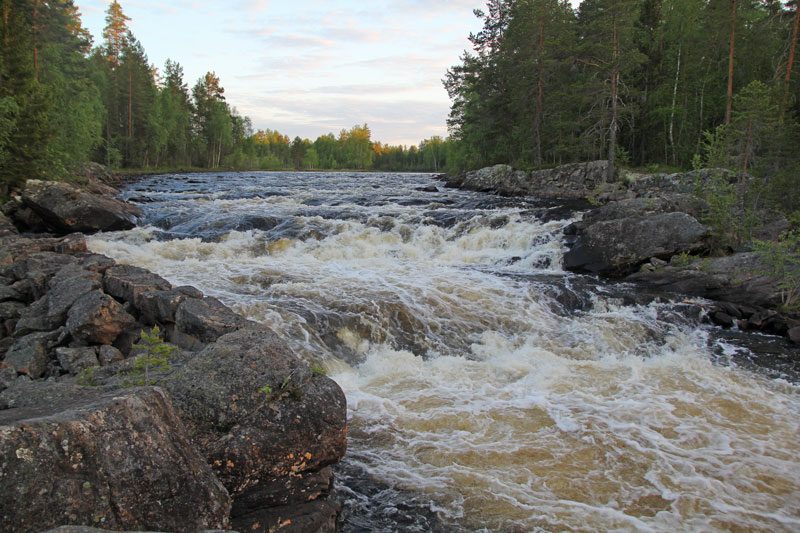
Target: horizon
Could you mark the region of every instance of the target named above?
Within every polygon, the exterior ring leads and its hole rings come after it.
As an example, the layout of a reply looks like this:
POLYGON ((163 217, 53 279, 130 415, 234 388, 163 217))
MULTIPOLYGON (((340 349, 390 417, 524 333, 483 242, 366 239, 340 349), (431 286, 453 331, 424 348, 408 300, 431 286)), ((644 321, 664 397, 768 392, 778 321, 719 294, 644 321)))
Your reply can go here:
MULTIPOLYGON (((151 63, 162 72, 166 58, 179 62, 184 70, 184 81, 190 88, 209 70, 220 76, 227 103, 252 120, 254 131, 270 129, 293 138, 313 139, 366 123, 372 132, 371 140, 385 144, 411 146, 434 136, 447 137, 446 121, 451 103, 441 82, 448 68, 458 63, 463 51, 471 48, 468 36, 483 26, 472 10, 485 7, 485 1, 455 0, 429 5, 419 0, 403 3, 393 0, 365 5, 350 0, 331 9, 319 0, 302 0, 290 4, 249 0, 201 3, 184 0, 166 6, 147 1, 120 2, 134 36, 141 42, 151 63)), ((76 1, 84 25, 93 36, 95 46, 102 44, 102 31, 109 2, 104 0, 76 1)))

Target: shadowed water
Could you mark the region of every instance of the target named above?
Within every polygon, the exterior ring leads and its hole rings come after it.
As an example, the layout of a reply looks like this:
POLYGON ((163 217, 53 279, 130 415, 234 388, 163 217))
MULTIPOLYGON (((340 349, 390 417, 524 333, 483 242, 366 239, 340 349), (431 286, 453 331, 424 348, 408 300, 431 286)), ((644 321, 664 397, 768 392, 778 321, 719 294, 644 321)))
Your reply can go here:
POLYGON ((175 284, 192 284, 281 333, 306 361, 324 365, 348 396, 349 451, 338 471, 339 494, 346 502, 344 531, 791 531, 800 529, 800 470, 798 455, 800 396, 792 380, 754 370, 740 340, 701 323, 703 303, 637 293, 632 286, 606 283, 562 271, 562 230, 573 215, 570 209, 530 199, 512 199, 446 189, 427 174, 228 173, 152 177, 132 185, 124 193, 146 211, 145 227, 89 239, 92 250, 156 271, 175 284))

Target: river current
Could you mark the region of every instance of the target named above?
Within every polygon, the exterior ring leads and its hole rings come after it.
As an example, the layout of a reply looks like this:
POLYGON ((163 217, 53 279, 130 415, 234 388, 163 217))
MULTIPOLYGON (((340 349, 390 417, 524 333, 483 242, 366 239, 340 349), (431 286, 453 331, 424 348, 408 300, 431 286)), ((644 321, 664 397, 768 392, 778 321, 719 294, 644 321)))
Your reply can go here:
POLYGON ((324 366, 348 398, 349 452, 337 472, 337 496, 345 502, 343 531, 800 531, 800 389, 793 380, 746 366, 747 352, 701 320, 704 301, 641 295, 632 286, 608 283, 562 270, 562 229, 580 213, 530 198, 506 198, 448 189, 428 174, 256 173, 157 175, 126 186, 123 196, 145 209, 144 225, 129 231, 97 235, 88 239, 91 250, 155 271, 176 285, 190 284, 281 334, 308 363, 324 366))

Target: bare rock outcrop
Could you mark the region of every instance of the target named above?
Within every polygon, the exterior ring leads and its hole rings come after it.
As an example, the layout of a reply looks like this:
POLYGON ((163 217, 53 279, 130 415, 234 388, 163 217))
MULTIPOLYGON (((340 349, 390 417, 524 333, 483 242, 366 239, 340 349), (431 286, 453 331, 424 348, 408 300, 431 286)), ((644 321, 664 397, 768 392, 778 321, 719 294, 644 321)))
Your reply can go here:
POLYGON ((20 225, 28 229, 39 231, 44 230, 63 235, 76 232, 89 233, 128 229, 134 227, 142 213, 138 207, 126 203, 113 197, 114 190, 109 187, 98 185, 89 190, 65 183, 35 180, 28 180, 20 194, 10 206, 4 209, 20 225))
POLYGON ((32 532, 67 524, 94 526, 117 530, 140 530, 190 532, 228 526, 231 499, 204 459, 198 454, 164 391, 157 388, 140 388, 121 391, 44 382, 15 387, 3 394, 3 400, 13 408, 0 410, 0 460, 3 464, 3 474, 0 478, 0 520, 7 531, 32 532))
POLYGON ((337 384, 300 361, 273 331, 263 326, 253 326, 222 336, 187 362, 176 376, 164 382, 190 431, 216 474, 234 498, 234 517, 266 507, 303 504, 327 494, 332 480, 332 472, 328 466, 337 462, 346 451, 346 399, 337 384))
POLYGON ((469 172, 456 176, 447 176, 445 180, 448 186, 483 192, 492 192, 508 196, 536 196, 542 198, 552 198, 565 199, 584 198, 589 195, 605 182, 605 172, 607 161, 599 161, 569 164, 550 169, 528 171, 516 170, 508 165, 497 165, 469 172))
MULTIPOLYGON (((80 232, 58 238, 22 236, 0 218, 0 460, 0 524, 13 531, 82 531, 129 530, 199 531, 245 527, 247 531, 334 532, 339 505, 328 499, 333 477, 331 465, 340 460, 346 450, 346 402, 339 385, 301 361, 273 331, 245 319, 217 300, 192 287, 175 287, 154 273, 89 252, 80 232), (143 330, 158 326, 167 340, 180 348, 170 364, 147 377, 160 387, 123 388, 141 350, 136 348, 143 330)), ((135 213, 109 199, 113 191, 100 184, 81 192, 69 186, 28 182, 24 199, 5 211, 25 215, 15 221, 30 231, 26 221, 45 225, 46 231, 97 230, 126 227, 91 211, 86 194, 104 197, 98 204, 131 223, 135 213), (63 206, 33 208, 33 197, 59 203, 60 194, 82 213, 74 216, 63 206)))

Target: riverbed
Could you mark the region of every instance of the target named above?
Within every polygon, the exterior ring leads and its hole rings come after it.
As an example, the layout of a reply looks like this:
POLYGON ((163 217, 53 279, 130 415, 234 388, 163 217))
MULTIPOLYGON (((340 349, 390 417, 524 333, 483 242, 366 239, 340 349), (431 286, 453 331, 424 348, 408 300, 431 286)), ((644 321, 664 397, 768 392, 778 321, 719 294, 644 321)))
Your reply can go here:
POLYGON ((90 237, 91 250, 152 270, 176 285, 190 284, 281 334, 308 363, 323 366, 348 397, 349 452, 337 471, 337 494, 345 503, 343 531, 800 531, 800 390, 792 377, 751 367, 746 351, 702 319, 703 301, 642 293, 638 288, 563 271, 563 228, 581 214, 569 206, 527 198, 506 198, 446 188, 430 174, 253 172, 152 176, 128 185, 122 196, 144 208, 145 222, 136 229, 90 237))

